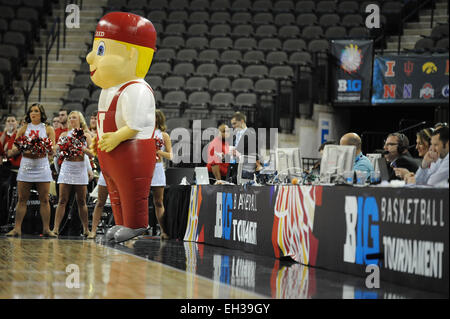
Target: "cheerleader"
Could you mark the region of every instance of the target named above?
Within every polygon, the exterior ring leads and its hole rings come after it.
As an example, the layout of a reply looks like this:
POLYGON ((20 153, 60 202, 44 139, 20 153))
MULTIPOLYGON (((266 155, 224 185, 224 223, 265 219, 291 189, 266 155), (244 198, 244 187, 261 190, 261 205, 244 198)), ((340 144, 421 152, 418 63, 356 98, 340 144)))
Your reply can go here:
POLYGON ((161 231, 161 239, 170 239, 165 230, 163 225, 164 209, 163 199, 164 195, 164 188, 166 185, 166 180, 163 163, 163 158, 170 160, 173 158, 172 147, 171 141, 169 135, 165 132, 166 130, 165 117, 162 111, 156 109, 155 114, 156 125, 155 138, 159 143, 163 142, 163 143, 156 153, 157 157, 151 185, 151 190, 153 194, 153 200, 155 208, 155 212, 161 231))
MULTIPOLYGON (((49 229, 50 217, 49 191, 52 178, 48 156, 44 155, 33 154, 29 151, 23 151, 17 178, 18 202, 16 207, 15 226, 6 236, 21 236, 21 230, 22 222, 27 211, 27 203, 33 184, 39 193, 40 207, 40 211, 43 227, 43 235, 49 237, 55 237, 55 234, 49 229)), ((26 113, 25 119, 26 123, 19 130, 16 137, 16 140, 24 135, 29 137, 36 136, 43 138, 49 138, 55 146, 55 133, 53 128, 45 123, 47 119, 43 106, 38 103, 34 103, 29 108, 26 113)), ((21 152, 15 145, 10 152, 11 156, 15 156, 21 152)))
POLYGON ((91 138, 83 115, 78 111, 73 111, 69 114, 68 121, 69 132, 63 132, 60 136, 59 143, 66 136, 73 136, 75 128, 83 128, 85 140, 83 150, 85 154, 64 159, 61 166, 58 179, 59 189, 59 199, 55 217, 55 223, 53 231, 57 236, 59 233, 59 227, 65 213, 67 203, 69 199, 71 190, 75 190, 79 215, 83 226, 83 235, 87 237, 89 233, 88 222, 88 211, 86 203, 87 186, 89 181, 88 170, 89 160, 86 154, 92 157, 92 155, 88 148, 91 142, 91 138))

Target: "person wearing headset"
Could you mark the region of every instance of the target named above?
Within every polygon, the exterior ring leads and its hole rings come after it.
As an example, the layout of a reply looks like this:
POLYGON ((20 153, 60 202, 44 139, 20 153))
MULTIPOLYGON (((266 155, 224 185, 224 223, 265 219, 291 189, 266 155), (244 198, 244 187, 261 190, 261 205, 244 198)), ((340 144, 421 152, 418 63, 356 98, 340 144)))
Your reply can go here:
POLYGON ((387 138, 384 145, 384 156, 389 164, 388 168, 389 172, 389 179, 391 180, 400 178, 395 174, 394 168, 404 168, 411 172, 416 172, 419 167, 418 163, 414 160, 408 150, 409 146, 409 140, 404 134, 400 133, 390 133, 387 138))

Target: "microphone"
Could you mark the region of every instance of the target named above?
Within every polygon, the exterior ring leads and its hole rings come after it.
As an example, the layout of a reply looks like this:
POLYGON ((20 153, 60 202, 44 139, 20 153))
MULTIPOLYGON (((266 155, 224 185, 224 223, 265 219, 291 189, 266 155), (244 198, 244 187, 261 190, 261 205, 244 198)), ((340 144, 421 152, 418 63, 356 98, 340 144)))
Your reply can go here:
POLYGON ((380 153, 383 155, 383 156, 389 154, 389 151, 386 150, 380 153))

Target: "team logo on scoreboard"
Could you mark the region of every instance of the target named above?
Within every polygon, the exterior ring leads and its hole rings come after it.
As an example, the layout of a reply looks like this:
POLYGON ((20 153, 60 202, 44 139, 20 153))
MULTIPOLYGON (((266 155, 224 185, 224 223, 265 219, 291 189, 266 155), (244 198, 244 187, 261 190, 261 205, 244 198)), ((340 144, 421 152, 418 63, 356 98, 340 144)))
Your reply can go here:
POLYGON ((425 83, 420 91, 420 98, 429 99, 433 97, 434 97, 434 90, 431 84, 429 83, 425 83))
POLYGON ((442 92, 443 97, 448 98, 449 96, 449 86, 447 83, 447 85, 443 87, 442 92))
POLYGON ((410 61, 408 61, 404 63, 404 71, 407 76, 410 76, 413 71, 414 63, 410 61))
POLYGON ((423 73, 429 74, 436 73, 437 71, 437 66, 432 62, 427 62, 423 64, 422 69, 423 73))
POLYGON ((346 72, 350 74, 352 73, 356 73, 359 69, 362 63, 363 55, 362 57, 362 52, 357 45, 349 44, 342 52, 340 60, 341 66, 342 69, 346 72))

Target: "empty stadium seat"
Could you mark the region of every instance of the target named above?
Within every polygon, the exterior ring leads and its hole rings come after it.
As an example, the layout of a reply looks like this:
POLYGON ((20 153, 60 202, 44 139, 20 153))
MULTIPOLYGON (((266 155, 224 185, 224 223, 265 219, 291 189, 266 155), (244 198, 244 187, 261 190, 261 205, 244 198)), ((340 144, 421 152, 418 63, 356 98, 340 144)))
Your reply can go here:
POLYGON ((200 64, 197 68, 195 74, 196 76, 200 76, 210 78, 216 75, 218 71, 218 68, 216 64, 212 63, 203 63, 205 64, 200 64))
POLYGON ((212 98, 210 103, 213 108, 223 108, 221 109, 227 108, 231 108, 233 107, 235 98, 234 99, 234 94, 233 94, 229 92, 220 92, 215 94, 214 94, 212 98))
POLYGON ((207 109, 209 106, 211 102, 211 97, 209 93, 210 92, 203 91, 199 91, 197 92, 193 92, 189 95, 188 102, 189 108, 194 109, 192 108, 199 109, 207 109))
POLYGON ((214 49, 207 49, 202 51, 197 55, 196 62, 201 64, 202 63, 216 63, 220 56, 219 51, 214 49))
POLYGON ((234 78, 241 77, 243 73, 243 67, 239 64, 224 64, 226 65, 222 65, 219 70, 219 76, 223 77, 234 78))
POLYGON ((208 79, 204 77, 198 76, 194 76, 196 77, 191 77, 188 79, 186 81, 184 89, 189 92, 196 91, 203 91, 207 89, 208 85, 208 79))
POLYGON ((251 92, 254 88, 254 82, 252 79, 248 78, 239 78, 234 80, 233 79, 230 90, 235 93, 251 92))
POLYGON ((267 77, 269 74, 268 67, 265 65, 250 65, 246 67, 243 75, 246 77, 254 79, 257 79, 267 77))
POLYGON ((231 82, 229 78, 220 77, 216 77, 216 78, 211 79, 209 83, 209 90, 212 92, 225 92, 231 89, 231 82))
POLYGON ((198 55, 197 51, 194 49, 183 49, 179 50, 174 60, 176 63, 185 62, 193 62, 196 58, 198 55))
POLYGON ((184 77, 180 76, 170 76, 165 78, 163 83, 160 88, 163 92, 179 90, 184 87, 185 83, 185 81, 184 77))
POLYGON ((223 51, 220 56, 219 61, 222 64, 227 64, 234 63, 234 62, 242 60, 242 55, 241 51, 237 50, 225 50, 227 51, 223 51))
POLYGON ((187 101, 186 97, 186 93, 182 91, 168 91, 164 96, 164 97, 161 102, 161 107, 168 108, 178 108, 178 109, 183 106, 183 104, 187 101))
POLYGON ((253 51, 248 51, 243 55, 242 59, 242 63, 247 65, 250 64, 254 64, 263 63, 265 59, 264 53, 262 51, 256 50, 251 50, 253 51))
POLYGON ((315 11, 315 6, 316 8, 315 1, 309 0, 301 0, 296 3, 295 11, 298 13, 311 13, 315 11))

